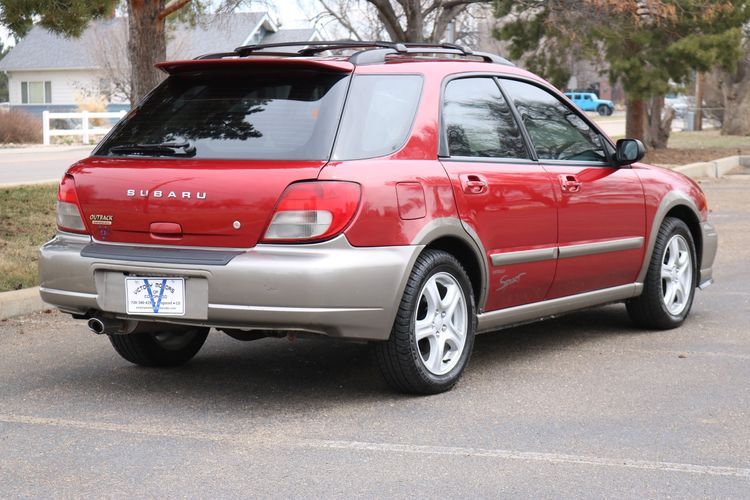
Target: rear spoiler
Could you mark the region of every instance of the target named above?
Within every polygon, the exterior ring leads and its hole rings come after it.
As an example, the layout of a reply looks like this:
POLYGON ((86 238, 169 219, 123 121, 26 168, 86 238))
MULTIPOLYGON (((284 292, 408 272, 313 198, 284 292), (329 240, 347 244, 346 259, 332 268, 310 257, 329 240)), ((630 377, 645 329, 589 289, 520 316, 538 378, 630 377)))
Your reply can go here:
POLYGON ((352 63, 344 60, 337 60, 310 58, 296 58, 269 56, 244 57, 217 59, 208 59, 167 61, 156 64, 157 68, 169 74, 193 71, 227 69, 240 69, 244 66, 275 66, 302 69, 317 69, 347 73, 353 72, 355 67, 352 63))

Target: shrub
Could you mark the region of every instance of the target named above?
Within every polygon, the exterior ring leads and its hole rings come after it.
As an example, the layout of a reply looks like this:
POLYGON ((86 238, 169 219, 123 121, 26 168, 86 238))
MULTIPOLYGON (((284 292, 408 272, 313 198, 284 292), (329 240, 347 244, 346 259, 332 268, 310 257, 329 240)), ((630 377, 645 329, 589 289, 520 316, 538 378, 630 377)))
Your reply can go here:
POLYGON ((42 143, 42 124, 41 119, 23 111, 12 109, 12 110, 0 113, 0 143, 42 143))
MULTIPOLYGON (((77 103, 78 105, 78 112, 88 111, 89 112, 106 112, 107 110, 106 100, 102 97, 90 97, 85 99, 79 99, 77 103)), ((89 120, 90 127, 103 127, 106 123, 106 119, 100 118, 94 118, 89 120)))

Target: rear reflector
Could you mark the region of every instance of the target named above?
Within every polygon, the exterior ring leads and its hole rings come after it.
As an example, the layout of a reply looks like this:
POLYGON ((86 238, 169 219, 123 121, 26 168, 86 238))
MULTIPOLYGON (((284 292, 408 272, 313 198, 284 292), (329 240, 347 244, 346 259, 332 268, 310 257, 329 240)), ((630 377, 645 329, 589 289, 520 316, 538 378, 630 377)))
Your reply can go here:
POLYGON ((86 229, 81 216, 73 177, 67 174, 61 180, 58 191, 57 212, 57 225, 60 230, 85 233, 86 229))
POLYGON ((282 243, 320 241, 337 235, 349 224, 357 210, 360 198, 360 186, 356 183, 336 181, 320 181, 318 182, 303 182, 290 185, 282 194, 273 217, 266 231, 262 241, 269 243, 282 243))

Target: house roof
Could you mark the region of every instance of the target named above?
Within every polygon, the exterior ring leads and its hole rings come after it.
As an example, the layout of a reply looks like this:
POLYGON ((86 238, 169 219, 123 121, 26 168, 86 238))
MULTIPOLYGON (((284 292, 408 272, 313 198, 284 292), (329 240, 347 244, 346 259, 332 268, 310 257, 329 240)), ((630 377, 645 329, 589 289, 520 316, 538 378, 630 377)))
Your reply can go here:
MULTIPOLYGON (((111 40, 123 39, 121 50, 125 51, 126 23, 124 18, 93 21, 79 38, 67 38, 35 25, 0 62, 0 71, 84 69, 94 69, 101 66, 101 57, 97 57, 96 50, 102 50, 101 38, 107 38, 111 47, 111 40)), ((204 54, 231 50, 248 42, 261 27, 265 28, 261 43, 268 43, 312 40, 317 34, 316 29, 279 29, 264 11, 210 16, 198 21, 194 26, 178 24, 168 32, 167 51, 168 59, 188 59, 204 54)))

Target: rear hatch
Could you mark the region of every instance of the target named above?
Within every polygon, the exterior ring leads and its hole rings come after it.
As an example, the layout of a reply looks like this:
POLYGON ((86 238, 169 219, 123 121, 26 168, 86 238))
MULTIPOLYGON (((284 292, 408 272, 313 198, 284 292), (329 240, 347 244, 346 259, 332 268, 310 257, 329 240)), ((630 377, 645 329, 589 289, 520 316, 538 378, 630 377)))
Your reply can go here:
POLYGON ((84 220, 95 239, 108 242, 246 248, 254 246, 261 237, 280 195, 289 184, 297 181, 315 179, 329 159, 348 84, 348 70, 324 67, 245 64, 230 64, 231 72, 215 64, 207 71, 201 64, 187 63, 185 71, 176 71, 116 127, 91 156, 71 168, 84 220))

